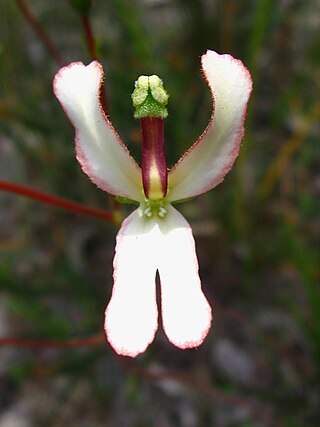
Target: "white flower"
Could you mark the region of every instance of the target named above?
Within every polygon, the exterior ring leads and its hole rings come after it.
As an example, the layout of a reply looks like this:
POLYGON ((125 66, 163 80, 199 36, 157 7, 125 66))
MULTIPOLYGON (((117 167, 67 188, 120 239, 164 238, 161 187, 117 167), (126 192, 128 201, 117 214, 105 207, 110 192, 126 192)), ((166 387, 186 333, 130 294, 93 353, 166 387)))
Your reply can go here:
MULTIPOLYGON (((186 220, 170 203, 195 196, 210 190, 219 184, 231 168, 238 154, 243 134, 246 109, 252 86, 250 74, 240 61, 229 55, 221 55, 208 50, 201 60, 203 72, 212 95, 213 111, 209 124, 201 136, 181 158, 167 175, 164 152, 162 145, 163 118, 146 117, 141 120, 143 137, 146 141, 141 170, 103 112, 99 100, 99 95, 103 79, 103 69, 96 60, 87 66, 77 62, 61 69, 54 78, 54 92, 75 128, 76 154, 83 170, 98 187, 111 194, 137 201, 140 205, 123 223, 117 236, 114 264, 114 284, 112 296, 106 310, 105 329, 109 342, 118 354, 134 357, 143 352, 152 341, 158 326, 158 311, 156 301, 155 277, 158 270, 161 284, 161 298, 162 320, 165 333, 173 344, 183 349, 195 347, 201 344, 209 331, 212 319, 211 309, 201 289, 195 246, 190 226, 186 220), (158 137, 154 138, 148 129, 156 129, 158 137)), ((142 76, 138 81, 142 90, 133 100, 136 104, 144 102, 149 91, 166 105, 167 97, 159 78, 142 76)))

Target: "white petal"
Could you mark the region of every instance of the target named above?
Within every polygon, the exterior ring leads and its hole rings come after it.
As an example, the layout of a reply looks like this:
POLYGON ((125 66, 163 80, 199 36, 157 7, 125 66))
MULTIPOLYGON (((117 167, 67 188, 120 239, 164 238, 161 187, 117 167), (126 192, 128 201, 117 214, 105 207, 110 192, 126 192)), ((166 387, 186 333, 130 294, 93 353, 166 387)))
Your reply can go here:
POLYGON ((63 68, 56 74, 53 85, 55 94, 76 130, 76 153, 83 170, 98 187, 112 194, 138 200, 142 200, 141 170, 129 153, 126 147, 118 136, 110 122, 104 114, 99 101, 99 95, 103 79, 103 67, 95 60, 88 67, 79 62, 73 63, 63 68))
POLYGON ((158 265, 161 283, 162 319, 165 332, 171 342, 182 349, 195 347, 201 344, 205 338, 209 330, 212 319, 211 309, 201 289, 201 284, 198 272, 198 263, 195 249, 195 245, 190 225, 182 215, 175 209, 169 205, 167 215, 164 221, 158 223, 162 232, 161 246, 161 250, 159 250, 158 265))
POLYGON ((157 266, 157 258, 152 249, 157 247, 157 242, 159 234, 158 228, 154 221, 143 216, 139 207, 123 223, 117 237, 116 250, 114 261, 114 285, 111 300, 106 310, 105 327, 108 340, 118 354, 133 357, 145 351, 148 345, 152 342, 157 326, 157 311, 155 281, 157 266))
POLYGON ((244 131, 243 127, 248 100, 252 89, 252 81, 249 73, 240 60, 236 59, 229 55, 220 55, 213 51, 208 51, 202 58, 202 69, 212 94, 214 111, 208 126, 202 135, 172 169, 169 175, 169 189, 168 200, 173 201, 198 195, 210 190, 219 184, 231 168, 239 152, 240 146, 244 131))

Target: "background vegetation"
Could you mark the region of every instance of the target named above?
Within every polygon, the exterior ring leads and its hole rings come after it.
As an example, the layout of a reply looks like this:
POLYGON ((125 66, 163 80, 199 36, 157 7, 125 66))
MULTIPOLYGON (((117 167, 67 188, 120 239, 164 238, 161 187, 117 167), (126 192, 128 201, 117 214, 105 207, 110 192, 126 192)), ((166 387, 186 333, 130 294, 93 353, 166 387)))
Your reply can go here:
POLYGON ((166 122, 166 146, 169 166, 173 164, 203 130, 210 115, 210 99, 200 71, 199 57, 208 49, 229 53, 243 60, 253 76, 254 88, 246 123, 246 135, 240 156, 233 170, 217 189, 180 207, 192 225, 196 239, 203 287, 215 311, 214 325, 204 345, 196 350, 182 351, 171 346, 160 330, 155 341, 145 354, 133 360, 117 357, 104 340, 102 328, 104 311, 112 286, 112 265, 116 228, 107 222, 67 212, 6 192, 0 192, 0 336, 38 341, 0 341, 0 425, 4 427, 111 426, 215 426, 219 427, 286 426, 320 426, 320 341, 319 238, 320 152, 319 148, 320 4, 318 0, 96 0, 88 10, 81 9, 87 1, 2 0, 0 4, 0 180, 23 185, 106 210, 112 209, 112 201, 92 184, 81 171, 74 157, 73 130, 52 93, 52 79, 59 67, 77 59, 88 63, 93 56, 99 57, 105 69, 107 98, 111 120, 138 160, 140 155, 139 125, 133 118, 130 97, 135 79, 142 74, 156 73, 161 76, 170 95, 170 115, 166 122), (90 28, 95 38, 90 45, 90 28))

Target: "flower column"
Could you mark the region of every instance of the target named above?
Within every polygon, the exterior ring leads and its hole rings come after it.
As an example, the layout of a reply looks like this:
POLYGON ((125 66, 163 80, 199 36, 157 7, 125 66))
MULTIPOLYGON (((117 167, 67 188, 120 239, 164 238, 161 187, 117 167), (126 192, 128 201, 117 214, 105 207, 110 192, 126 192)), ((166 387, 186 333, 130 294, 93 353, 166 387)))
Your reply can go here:
POLYGON ((136 86, 132 96, 133 103, 135 109, 134 117, 140 119, 140 123, 142 139, 142 175, 144 192, 146 198, 153 201, 162 199, 166 196, 167 190, 167 170, 164 143, 164 119, 168 115, 166 107, 168 100, 168 95, 164 89, 162 82, 158 76, 154 75, 150 76, 140 76, 136 83, 136 86))

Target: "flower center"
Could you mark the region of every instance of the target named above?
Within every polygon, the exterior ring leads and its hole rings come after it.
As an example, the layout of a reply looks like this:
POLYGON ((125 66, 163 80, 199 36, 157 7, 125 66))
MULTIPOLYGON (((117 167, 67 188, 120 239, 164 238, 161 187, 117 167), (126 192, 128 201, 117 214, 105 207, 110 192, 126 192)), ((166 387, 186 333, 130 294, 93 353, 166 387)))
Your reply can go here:
POLYGON ((141 204, 141 208, 144 216, 148 218, 152 218, 156 216, 160 218, 164 218, 166 216, 167 212, 166 204, 164 200, 165 199, 159 200, 144 199, 146 200, 141 204))

